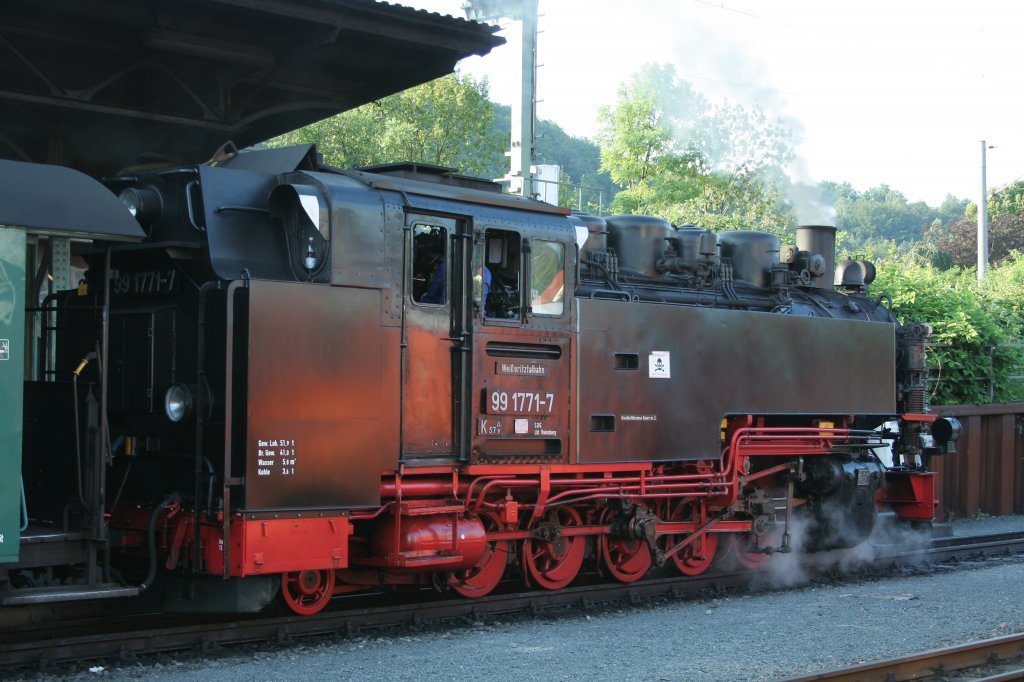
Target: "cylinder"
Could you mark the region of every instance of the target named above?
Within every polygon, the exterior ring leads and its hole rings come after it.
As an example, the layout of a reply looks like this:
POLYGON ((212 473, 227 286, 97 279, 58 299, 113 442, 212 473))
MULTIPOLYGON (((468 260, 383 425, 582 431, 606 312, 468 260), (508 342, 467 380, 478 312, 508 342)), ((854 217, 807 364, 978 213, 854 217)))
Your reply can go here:
POLYGON ((824 259, 824 271, 819 275, 812 274, 810 285, 817 288, 832 289, 835 276, 835 248, 836 230, 835 226, 815 225, 805 225, 796 227, 796 245, 798 250, 805 251, 813 255, 818 254, 824 259))
POLYGON ((780 240, 772 234, 750 231, 732 231, 719 234, 722 258, 730 258, 735 279, 744 281, 759 287, 768 287, 772 265, 779 262, 780 240))
POLYGON ((396 552, 395 522, 393 516, 382 516, 376 522, 371 542, 372 551, 375 557, 387 557, 389 570, 400 573, 414 573, 437 571, 439 565, 443 565, 443 570, 458 570, 475 567, 486 550, 486 531, 480 518, 468 518, 451 514, 427 514, 420 516, 402 516, 396 552), (461 560, 458 564, 450 561, 453 553, 461 553, 461 560), (437 559, 436 563, 430 559, 437 559))
POLYGON ((649 216, 629 215, 617 215, 606 218, 608 230, 608 245, 617 252, 620 271, 631 271, 635 274, 650 276, 657 276, 656 264, 664 255, 666 240, 673 232, 669 223, 665 220, 649 216))

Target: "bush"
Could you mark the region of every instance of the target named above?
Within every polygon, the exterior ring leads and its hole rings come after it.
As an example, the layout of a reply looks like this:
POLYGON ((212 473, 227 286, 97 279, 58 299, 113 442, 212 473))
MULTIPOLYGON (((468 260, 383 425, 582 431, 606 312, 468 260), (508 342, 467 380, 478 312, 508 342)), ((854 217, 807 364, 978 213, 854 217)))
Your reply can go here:
POLYGON ((1024 258, 1016 257, 990 270, 984 287, 978 288, 975 270, 954 268, 944 272, 910 258, 891 259, 878 263, 878 277, 872 288, 875 293, 887 292, 893 297, 894 311, 901 322, 926 322, 934 328, 929 352, 932 384, 930 394, 931 404, 960 404, 1002 402, 1020 399, 1024 388, 1024 382, 1011 378, 1021 372, 1021 349, 1007 346, 1018 342, 1024 323, 1024 303, 1019 299, 1024 287, 1024 258))

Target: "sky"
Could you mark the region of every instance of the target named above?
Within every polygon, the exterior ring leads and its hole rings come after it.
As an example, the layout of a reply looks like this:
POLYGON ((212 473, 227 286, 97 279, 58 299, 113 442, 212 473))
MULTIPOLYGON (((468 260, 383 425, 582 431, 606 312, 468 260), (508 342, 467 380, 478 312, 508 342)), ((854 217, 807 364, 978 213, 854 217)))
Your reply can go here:
MULTIPOLYGON (((598 107, 613 104, 619 86, 646 63, 673 64, 677 73, 711 99, 761 108, 770 119, 780 121, 792 131, 797 159, 787 171, 796 182, 815 183, 824 180, 849 183, 859 191, 884 184, 903 193, 910 200, 938 206, 948 195, 978 201, 982 179, 982 139, 987 147, 985 174, 989 190, 1024 178, 1024 4, 1013 0, 856 0, 539 0, 537 116, 558 123, 568 134, 590 138, 596 133, 598 107)), ((476 78, 488 76, 492 101, 511 105, 518 73, 518 46, 504 45, 486 56, 461 61, 459 70, 476 78)), ((464 18, 463 0, 399 0, 400 4, 464 18)))

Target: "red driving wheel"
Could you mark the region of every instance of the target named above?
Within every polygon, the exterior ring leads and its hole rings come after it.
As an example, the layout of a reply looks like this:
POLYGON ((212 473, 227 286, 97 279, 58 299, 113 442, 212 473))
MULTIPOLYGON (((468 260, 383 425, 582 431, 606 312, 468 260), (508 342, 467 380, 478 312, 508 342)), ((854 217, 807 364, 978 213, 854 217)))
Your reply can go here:
POLYGON ((282 581, 280 595, 285 605, 296 614, 307 616, 316 614, 324 608, 332 596, 335 584, 335 574, 333 570, 305 570, 282 574, 282 581))
MULTIPOLYGON (((706 532, 703 536, 698 538, 672 556, 671 560, 678 571, 685 575, 695 576, 704 572, 713 563, 719 544, 719 536, 715 533, 706 532)), ((696 521, 697 507, 693 505, 682 504, 673 511, 670 517, 671 521, 696 521)), ((685 536, 672 535, 666 537, 664 546, 666 550, 685 539, 685 536)))
MULTIPOLYGON (((644 576, 650 568, 653 562, 650 550, 645 540, 637 538, 624 538, 606 534, 599 537, 598 541, 599 563, 602 572, 621 582, 628 583, 638 580, 644 576)), ((602 514, 602 523, 607 523, 611 515, 607 509, 602 514)))
MULTIPOLYGON (((523 542, 523 562, 527 574, 537 585, 550 590, 562 589, 576 577, 583 563, 585 551, 585 536, 559 536, 551 540, 531 539, 523 542)), ((549 511, 536 526, 547 525, 554 528, 565 528, 582 525, 582 520, 578 512, 570 507, 559 507, 549 511)))
POLYGON ((775 540, 777 533, 770 531, 760 537, 756 535, 747 533, 736 535, 731 539, 731 552, 736 561, 743 567, 749 570, 755 570, 765 565, 771 558, 771 553, 759 551, 768 548, 774 548, 776 544, 775 540))

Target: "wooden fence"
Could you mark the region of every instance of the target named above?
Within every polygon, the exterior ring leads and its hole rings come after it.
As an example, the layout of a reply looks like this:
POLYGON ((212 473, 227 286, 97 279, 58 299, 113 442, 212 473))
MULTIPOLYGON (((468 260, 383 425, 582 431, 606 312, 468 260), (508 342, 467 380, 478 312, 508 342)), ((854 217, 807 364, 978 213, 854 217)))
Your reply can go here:
POLYGON ((937 472, 936 493, 939 503, 935 519, 966 518, 981 514, 993 515, 1024 514, 1024 402, 981 405, 932 406, 932 411, 940 416, 954 416, 962 423, 963 431, 956 445, 956 454, 932 458, 932 468, 937 472))

